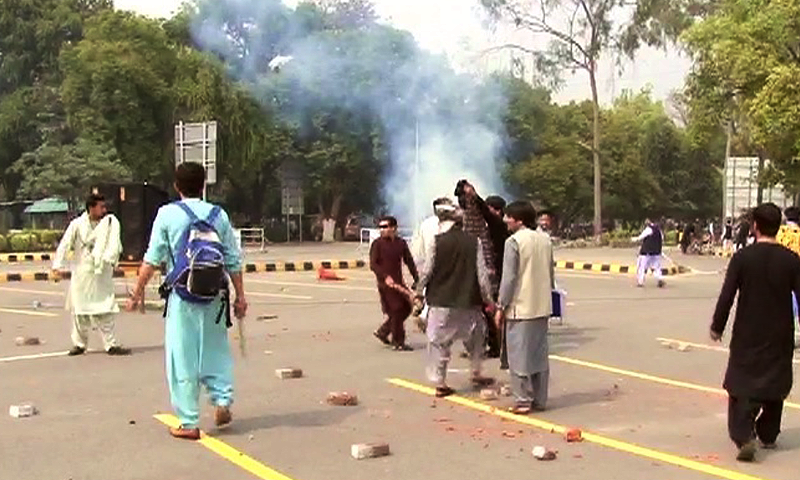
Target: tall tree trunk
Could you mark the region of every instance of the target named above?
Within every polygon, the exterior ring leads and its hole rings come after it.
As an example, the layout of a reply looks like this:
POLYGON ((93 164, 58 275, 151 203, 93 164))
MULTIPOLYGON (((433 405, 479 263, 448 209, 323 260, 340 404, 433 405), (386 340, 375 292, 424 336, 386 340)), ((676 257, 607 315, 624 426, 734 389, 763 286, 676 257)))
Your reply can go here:
POLYGON ((758 156, 757 185, 757 204, 760 205, 763 201, 763 194, 762 175, 764 167, 765 161, 763 149, 759 148, 758 156))
POLYGON ((593 108, 593 164, 594 186, 594 233, 595 237, 599 237, 602 231, 601 171, 600 156, 600 133, 599 102, 597 89, 596 72, 596 64, 594 60, 590 60, 589 73, 592 94, 593 108))

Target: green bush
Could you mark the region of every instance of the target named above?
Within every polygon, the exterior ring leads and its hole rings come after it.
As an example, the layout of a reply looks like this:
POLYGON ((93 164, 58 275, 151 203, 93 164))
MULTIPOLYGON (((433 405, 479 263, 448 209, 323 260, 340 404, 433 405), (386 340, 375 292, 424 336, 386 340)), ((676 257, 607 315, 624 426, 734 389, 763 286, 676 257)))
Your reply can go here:
POLYGON ((9 240, 10 246, 10 251, 16 253, 23 253, 32 251, 33 243, 35 236, 27 233, 18 233, 12 235, 9 240))
POLYGON ((56 249, 63 233, 57 230, 45 230, 40 233, 39 240, 43 249, 48 250, 52 250, 56 249))
POLYGON ((5 236, 1 235, 0 236, 0 252, 7 252, 8 250, 8 242, 5 236))
POLYGON ((666 245, 670 245, 672 246, 677 245, 678 241, 678 232, 674 230, 665 233, 665 243, 666 245))

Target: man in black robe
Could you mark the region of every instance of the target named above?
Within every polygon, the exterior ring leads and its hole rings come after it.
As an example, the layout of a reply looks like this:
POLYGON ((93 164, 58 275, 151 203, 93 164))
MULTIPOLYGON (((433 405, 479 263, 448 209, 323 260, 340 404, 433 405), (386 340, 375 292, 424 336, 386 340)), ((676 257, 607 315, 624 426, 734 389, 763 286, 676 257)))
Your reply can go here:
POLYGON ((757 448, 756 437, 766 449, 774 448, 780 429, 783 404, 792 387, 793 376, 794 326, 791 293, 800 294, 800 258, 775 240, 783 218, 780 209, 772 203, 759 205, 752 213, 756 243, 737 252, 730 261, 710 329, 711 339, 721 341, 733 302, 738 292, 739 296, 732 333, 728 366, 723 386, 729 394, 728 421, 729 435, 739 449, 738 461, 753 461, 757 448))

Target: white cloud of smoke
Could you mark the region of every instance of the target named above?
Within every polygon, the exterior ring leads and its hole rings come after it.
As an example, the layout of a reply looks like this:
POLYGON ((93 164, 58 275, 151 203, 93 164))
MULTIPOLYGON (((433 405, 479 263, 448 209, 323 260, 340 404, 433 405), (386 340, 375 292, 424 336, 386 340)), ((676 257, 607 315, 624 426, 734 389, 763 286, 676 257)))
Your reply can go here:
POLYGON ((289 123, 317 108, 336 108, 379 119, 387 144, 390 160, 383 177, 383 191, 388 210, 407 226, 432 213, 431 201, 438 196, 451 196, 458 179, 468 178, 483 195, 504 193, 499 160, 505 137, 501 119, 506 103, 500 86, 489 80, 482 82, 468 76, 455 74, 445 60, 417 49, 408 35, 383 26, 350 31, 314 32, 312 14, 293 12, 278 0, 223 0, 201 5, 201 12, 192 32, 200 46, 221 56, 234 77, 250 87, 253 94, 269 108, 277 107, 289 123))

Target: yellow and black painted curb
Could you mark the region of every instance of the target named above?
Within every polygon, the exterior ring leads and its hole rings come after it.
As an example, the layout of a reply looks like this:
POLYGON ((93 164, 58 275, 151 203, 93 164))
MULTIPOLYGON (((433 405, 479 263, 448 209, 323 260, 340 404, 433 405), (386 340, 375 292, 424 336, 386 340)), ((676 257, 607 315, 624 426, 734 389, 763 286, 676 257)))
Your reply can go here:
MULTIPOLYGON (((336 270, 366 268, 366 262, 362 260, 353 260, 351 261, 319 261, 297 262, 278 262, 252 263, 243 265, 243 273, 304 272, 315 271, 320 268, 336 270)), ((9 283, 37 281, 41 282, 58 281, 50 272, 24 272, 20 273, 0 273, 0 283, 9 283)), ((136 269, 119 269, 114 272, 114 278, 129 278, 136 277, 138 273, 136 269)), ((59 280, 69 280, 72 272, 64 271, 59 275, 59 280)))
MULTIPOLYGON (((637 269, 635 266, 614 264, 591 263, 567 261, 555 261, 555 269, 603 273, 626 274, 636 273, 637 269)), ((671 276, 688 273, 692 270, 683 266, 674 266, 662 268, 662 275, 671 276)))
POLYGON ((343 269, 356 269, 366 267, 366 262, 362 260, 352 260, 350 261, 316 261, 294 262, 269 262, 256 264, 252 263, 243 265, 243 272, 248 273, 275 272, 302 272, 315 271, 320 268, 332 270, 343 269))
POLYGON ((0 254, 0 263, 12 263, 31 262, 50 261, 54 258, 54 253, 10 253, 6 254, 0 254))

